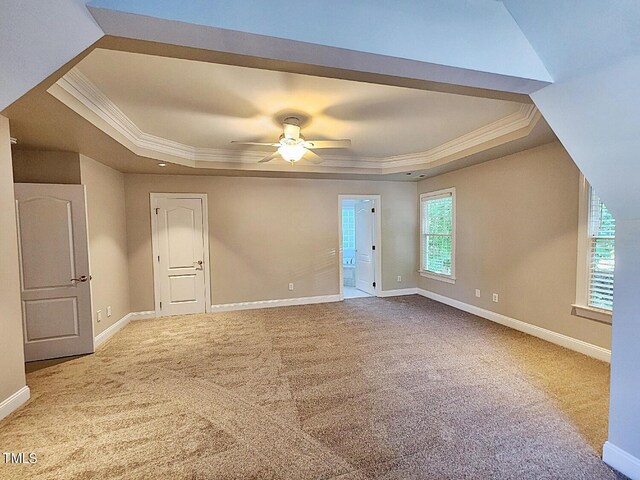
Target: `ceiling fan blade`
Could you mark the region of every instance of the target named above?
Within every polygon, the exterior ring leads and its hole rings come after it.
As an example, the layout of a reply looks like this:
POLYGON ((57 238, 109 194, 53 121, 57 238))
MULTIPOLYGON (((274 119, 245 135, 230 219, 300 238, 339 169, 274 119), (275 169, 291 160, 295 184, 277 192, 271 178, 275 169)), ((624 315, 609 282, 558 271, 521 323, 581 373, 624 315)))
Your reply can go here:
POLYGON ((347 139, 343 139, 341 140, 309 140, 305 142, 305 147, 310 148, 316 149, 331 148, 351 148, 351 140, 347 139))
POLYGON ((310 150, 307 149, 303 157, 303 159, 311 161, 313 164, 317 164, 321 163, 325 160, 310 150))
POLYGON ((271 146, 271 147, 275 146, 279 146, 279 144, 269 143, 251 142, 231 141, 232 144, 245 145, 265 146, 271 146))
POLYGON ((270 161, 279 156, 279 154, 276 150, 276 152, 274 152, 268 156, 260 160, 258 163, 265 163, 270 161))
POLYGON ((284 137, 288 139, 298 140, 300 136, 300 127, 297 125, 290 124, 286 123, 283 124, 284 130, 284 137))

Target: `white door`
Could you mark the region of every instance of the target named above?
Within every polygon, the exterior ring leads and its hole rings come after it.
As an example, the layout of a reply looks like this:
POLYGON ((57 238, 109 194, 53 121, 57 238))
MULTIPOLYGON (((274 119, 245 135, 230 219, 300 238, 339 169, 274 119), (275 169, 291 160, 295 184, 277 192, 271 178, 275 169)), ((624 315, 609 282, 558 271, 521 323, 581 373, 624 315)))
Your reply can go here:
POLYGON ((80 185, 15 184, 20 263, 25 359, 30 361, 89 353, 94 351, 93 330, 84 187, 80 185))
POLYGON ((159 315, 164 316, 206 312, 206 301, 208 301, 205 270, 209 268, 205 263, 206 256, 205 225, 203 198, 188 198, 166 197, 154 199, 154 205, 157 232, 156 239, 157 258, 155 263, 157 267, 156 282, 156 303, 159 315))
POLYGON ((374 210, 374 201, 368 200, 361 200, 356 203, 355 235, 356 253, 356 287, 361 290, 372 295, 376 294, 374 284, 375 280, 374 251, 374 210))

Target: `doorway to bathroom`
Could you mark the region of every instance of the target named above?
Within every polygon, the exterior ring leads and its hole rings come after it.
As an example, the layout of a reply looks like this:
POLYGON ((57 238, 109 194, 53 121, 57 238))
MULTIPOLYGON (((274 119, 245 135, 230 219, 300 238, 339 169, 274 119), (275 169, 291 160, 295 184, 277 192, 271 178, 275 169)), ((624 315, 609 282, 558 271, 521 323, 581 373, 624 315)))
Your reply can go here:
POLYGON ((380 236, 380 195, 341 195, 339 199, 340 211, 340 240, 341 244, 340 253, 340 294, 343 299, 376 296, 381 287, 380 282, 380 259, 381 247, 379 243, 380 236))

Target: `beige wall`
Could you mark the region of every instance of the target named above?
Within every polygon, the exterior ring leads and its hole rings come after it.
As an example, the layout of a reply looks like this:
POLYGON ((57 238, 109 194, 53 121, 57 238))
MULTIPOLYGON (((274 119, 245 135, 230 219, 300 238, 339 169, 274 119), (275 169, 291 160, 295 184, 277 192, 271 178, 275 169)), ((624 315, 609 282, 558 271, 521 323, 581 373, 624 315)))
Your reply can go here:
POLYGON ((82 155, 80 161, 82 183, 86 186, 90 262, 92 279, 91 283, 94 324, 94 333, 97 335, 130 312, 125 206, 124 174, 82 155), (102 310, 102 321, 98 323, 96 314, 97 310, 102 310), (112 316, 107 318, 107 306, 112 306, 112 316))
POLYGON ((452 285, 422 277, 417 282, 421 288, 606 348, 610 348, 611 326, 571 315, 571 304, 575 302, 576 280, 579 170, 559 143, 554 143, 419 182, 418 194, 456 186, 457 220, 456 285, 452 285), (490 296, 494 292, 499 294, 499 303, 493 303, 490 296), (482 298, 475 298, 475 288, 481 289, 482 298))
POLYGON ((338 237, 338 194, 382 194, 382 286, 384 290, 415 287, 417 264, 417 207, 415 203, 416 183, 225 177, 140 175, 125 175, 131 299, 132 311, 154 310, 154 303, 149 193, 154 192, 187 192, 208 194, 212 298, 212 303, 217 304, 339 294, 338 237), (288 291, 288 282, 294 282, 294 292, 288 291), (403 283, 395 282, 398 275, 402 275, 403 283))
POLYGON ((0 273, 0 331, 0 403, 25 386, 25 380, 21 304, 17 239, 11 152, 8 120, 0 115, 0 251, 2 255, 0 273))
POLYGON ((80 160, 79 154, 74 152, 52 151, 15 150, 13 153, 13 175, 15 183, 41 183, 64 184, 81 184, 80 160))

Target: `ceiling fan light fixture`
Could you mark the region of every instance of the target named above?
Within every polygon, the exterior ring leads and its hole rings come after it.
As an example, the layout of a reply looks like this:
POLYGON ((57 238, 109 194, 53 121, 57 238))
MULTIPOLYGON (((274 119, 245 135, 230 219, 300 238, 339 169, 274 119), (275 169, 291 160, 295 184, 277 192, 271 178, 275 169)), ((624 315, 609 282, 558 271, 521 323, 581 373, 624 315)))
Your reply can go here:
POLYGON ((322 163, 323 159, 313 151, 315 149, 342 149, 351 147, 351 141, 347 139, 337 140, 306 140, 300 131, 299 120, 295 117, 287 117, 283 124, 283 133, 281 134, 277 143, 261 142, 247 142, 233 141, 230 143, 237 144, 276 148, 278 149, 264 158, 258 161, 258 163, 266 163, 271 161, 276 158, 281 158, 288 162, 292 165, 304 158, 304 160, 314 164, 322 163))
POLYGON ((296 162, 302 159, 307 149, 301 144, 283 144, 278 148, 278 152, 282 157, 285 160, 292 163, 296 162))

